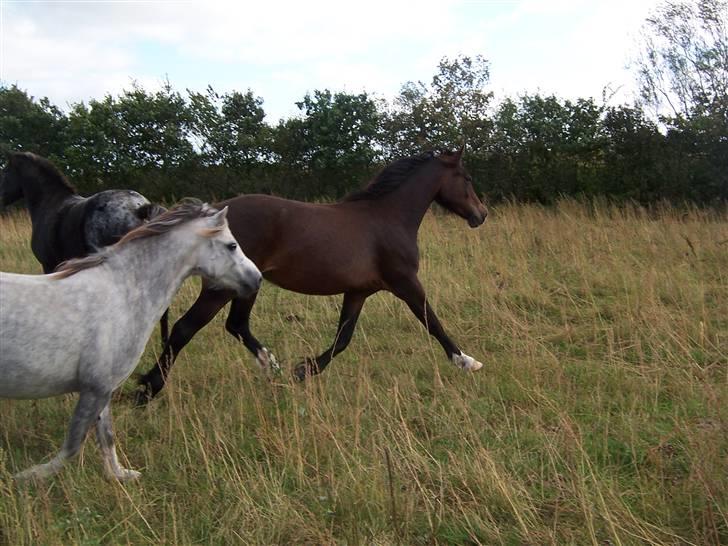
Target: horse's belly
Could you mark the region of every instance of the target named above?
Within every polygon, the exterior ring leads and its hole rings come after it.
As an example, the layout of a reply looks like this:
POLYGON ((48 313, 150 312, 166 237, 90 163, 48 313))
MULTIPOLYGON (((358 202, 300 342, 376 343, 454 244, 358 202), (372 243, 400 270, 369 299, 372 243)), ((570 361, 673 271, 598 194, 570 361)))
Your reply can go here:
POLYGON ((374 292, 383 288, 381 281, 370 274, 364 275, 355 270, 348 270, 344 268, 338 271, 324 271, 288 270, 278 269, 262 272, 265 279, 284 289, 307 295, 333 295, 356 291, 369 291, 374 292))
POLYGON ((77 363, 71 360, 59 361, 46 360, 38 361, 31 355, 18 355, 16 351, 7 351, 0 359, 0 397, 4 398, 27 399, 34 399, 55 396, 77 390, 77 363))

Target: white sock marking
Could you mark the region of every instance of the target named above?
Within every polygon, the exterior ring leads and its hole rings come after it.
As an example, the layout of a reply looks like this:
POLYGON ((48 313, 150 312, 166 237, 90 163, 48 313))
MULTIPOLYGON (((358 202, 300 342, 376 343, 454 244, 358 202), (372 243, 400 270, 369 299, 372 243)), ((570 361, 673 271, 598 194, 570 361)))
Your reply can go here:
POLYGON ((468 355, 464 353, 460 353, 462 354, 452 356, 452 361, 455 366, 464 370, 469 371, 476 371, 482 368, 483 364, 468 355))

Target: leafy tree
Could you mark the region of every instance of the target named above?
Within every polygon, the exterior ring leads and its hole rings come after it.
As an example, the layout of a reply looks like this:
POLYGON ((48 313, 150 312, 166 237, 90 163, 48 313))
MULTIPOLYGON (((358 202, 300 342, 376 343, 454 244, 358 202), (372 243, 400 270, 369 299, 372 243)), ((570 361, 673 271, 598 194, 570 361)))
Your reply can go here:
POLYGON ((665 184, 669 177, 669 167, 665 164, 666 154, 665 138, 659 131, 657 125, 649 119, 641 109, 627 106, 607 107, 602 121, 605 139, 604 166, 601 176, 600 193, 623 199, 629 199, 646 204, 664 198, 665 184))
POLYGON ((478 150, 487 144, 492 128, 487 109, 494 94, 485 90, 490 75, 488 62, 481 56, 473 57, 461 56, 455 59, 442 58, 438 66, 438 71, 429 86, 421 82, 406 82, 387 113, 385 124, 384 145, 387 156, 392 159, 427 149, 454 148, 461 145, 466 136, 470 150, 478 150))
POLYGON ((662 192, 665 197, 674 199, 680 197, 705 202, 716 198, 728 200, 728 88, 728 2, 724 0, 696 0, 691 2, 667 0, 646 21, 643 33, 644 42, 642 55, 637 65, 643 103, 655 110, 666 131, 666 150, 663 163, 671 165, 662 192))
POLYGON ((265 115, 262 98, 255 96, 250 89, 245 94, 235 91, 221 95, 209 86, 205 93, 188 92, 189 98, 188 107, 191 119, 191 137, 198 151, 199 161, 205 172, 197 176, 205 179, 206 188, 217 197, 226 197, 245 192, 270 192, 270 184, 266 176, 270 168, 272 129, 264 122, 265 115))
MULTIPOLYGON (((118 95, 73 105, 67 115, 44 98, 37 101, 15 86, 0 88, 0 150, 27 149, 53 158, 71 177, 84 194, 113 187, 137 189, 152 199, 171 201, 190 194, 208 199, 228 197, 243 192, 264 192, 305 199, 336 198, 363 183, 382 163, 426 149, 453 148, 467 142, 466 161, 478 191, 493 199, 512 198, 550 203, 561 195, 608 195, 647 203, 664 198, 708 203, 728 199, 728 124, 725 95, 720 95, 720 52, 705 53, 703 64, 677 57, 692 54, 693 48, 671 49, 670 66, 699 69, 716 76, 701 86, 682 85, 686 108, 652 121, 641 105, 605 108, 590 99, 564 100, 551 96, 530 95, 504 99, 494 108, 491 93, 485 89, 489 76, 487 62, 480 57, 442 60, 430 84, 408 82, 392 105, 362 94, 315 91, 297 103, 301 114, 272 126, 266 123, 262 100, 250 91, 218 94, 212 88, 183 97, 168 85, 153 93, 136 86, 118 95), (716 88, 716 93, 692 91, 716 88)), ((717 0, 698 2, 707 21, 719 20, 718 14, 702 8, 715 5, 717 0)), ((670 86, 663 89, 664 96, 677 96, 670 86)), ((695 35, 705 39, 705 28, 695 35)))
POLYGON ((45 97, 37 101, 15 85, 7 87, 0 85, 0 154, 4 156, 11 151, 22 149, 57 159, 62 156, 66 135, 67 120, 65 115, 45 97))
POLYGON ((80 191, 91 193, 113 186, 119 186, 124 182, 122 173, 132 170, 132 163, 121 151, 123 139, 122 131, 115 112, 115 100, 109 94, 101 101, 92 100, 89 104, 77 103, 73 105, 68 116, 68 145, 64 152, 66 158, 67 172, 75 181, 80 191))
POLYGON ((602 164, 602 155, 605 141, 601 119, 603 110, 590 99, 579 99, 574 102, 567 100, 562 102, 554 96, 526 95, 517 100, 507 99, 500 104, 495 113, 494 124, 495 128, 491 142, 488 163, 490 190, 498 196, 549 202, 564 194, 598 193, 598 174, 602 164))
POLYGON ((185 100, 167 84, 159 91, 151 94, 136 84, 131 90, 126 90, 117 98, 108 95, 101 101, 91 100, 88 106, 82 103, 75 104, 69 114, 69 144, 65 152, 72 175, 80 181, 85 191, 96 191, 108 186, 139 188, 144 183, 144 192, 157 199, 165 195, 181 195, 192 173, 196 158, 190 136, 190 119, 185 100))
POLYGON ((250 89, 245 94, 235 91, 221 96, 209 86, 205 94, 189 92, 190 103, 189 108, 192 120, 192 131, 193 139, 198 145, 205 165, 222 165, 238 171, 247 172, 254 166, 270 157, 270 130, 264 121, 265 115, 262 98, 254 96, 250 89))
POLYGON ((315 90, 313 95, 307 94, 302 101, 296 103, 303 115, 280 122, 275 131, 273 149, 281 169, 281 175, 295 181, 298 187, 291 190, 297 195, 338 197, 360 184, 372 171, 379 154, 377 150, 380 119, 376 103, 365 93, 358 94, 332 93, 328 90, 315 90))
POLYGON ((668 116, 685 118, 720 111, 725 115, 728 110, 728 4, 725 0, 707 0, 683 1, 667 0, 647 19, 642 31, 643 43, 641 54, 636 64, 642 100, 657 112, 662 113, 668 108, 668 116))
POLYGON ((164 170, 185 165, 192 157, 193 148, 190 139, 190 116, 184 99, 166 83, 162 90, 152 94, 136 85, 130 90, 123 92, 116 101, 114 110, 121 129, 123 140, 121 144, 124 152, 137 166, 146 167, 156 166, 164 170))

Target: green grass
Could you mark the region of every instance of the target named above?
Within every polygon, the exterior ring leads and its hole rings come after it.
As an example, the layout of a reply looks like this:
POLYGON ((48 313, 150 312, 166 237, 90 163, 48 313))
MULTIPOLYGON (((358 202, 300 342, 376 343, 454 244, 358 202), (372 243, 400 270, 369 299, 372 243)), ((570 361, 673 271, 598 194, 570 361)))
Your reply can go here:
MULTIPOLYGON (((463 350, 486 363, 482 371, 470 375, 453 368, 403 304, 387 293, 369 299, 350 347, 320 376, 300 386, 284 378, 271 384, 261 376, 250 354, 224 330, 224 312, 189 344, 178 360, 164 395, 144 410, 132 408, 128 396, 135 384, 129 379, 112 407, 122 460, 144 474, 139 482, 121 485, 104 479, 97 447, 89 437, 82 454, 59 475, 42 484, 15 485, 10 474, 46 459, 59 448, 76 398, 71 396, 39 401, 0 401, 0 543, 7 544, 506 544, 727 544, 728 532, 728 217, 699 210, 665 210, 651 216, 640 210, 564 202, 554 209, 507 205, 496 208, 484 228, 472 231, 458 218, 428 215, 421 231, 421 276, 435 311, 463 350)), ((254 311, 253 329, 290 371, 291 364, 330 345, 337 319, 339 299, 296 295, 265 285, 254 311)), ((30 225, 23 214, 0 219, 0 270, 26 272, 40 271, 29 250, 30 225)), ((186 283, 174 304, 171 317, 179 317, 196 295, 197 281, 186 283)), ((149 369, 160 344, 155 334, 138 369, 149 369)))

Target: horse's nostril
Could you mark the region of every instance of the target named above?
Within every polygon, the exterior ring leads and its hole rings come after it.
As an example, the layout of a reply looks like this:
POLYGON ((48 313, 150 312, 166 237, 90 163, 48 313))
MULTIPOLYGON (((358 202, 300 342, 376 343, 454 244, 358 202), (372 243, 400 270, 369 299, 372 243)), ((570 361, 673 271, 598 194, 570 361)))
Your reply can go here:
POLYGON ((256 291, 259 289, 262 283, 262 275, 258 274, 251 277, 253 278, 248 282, 253 290, 256 291))

